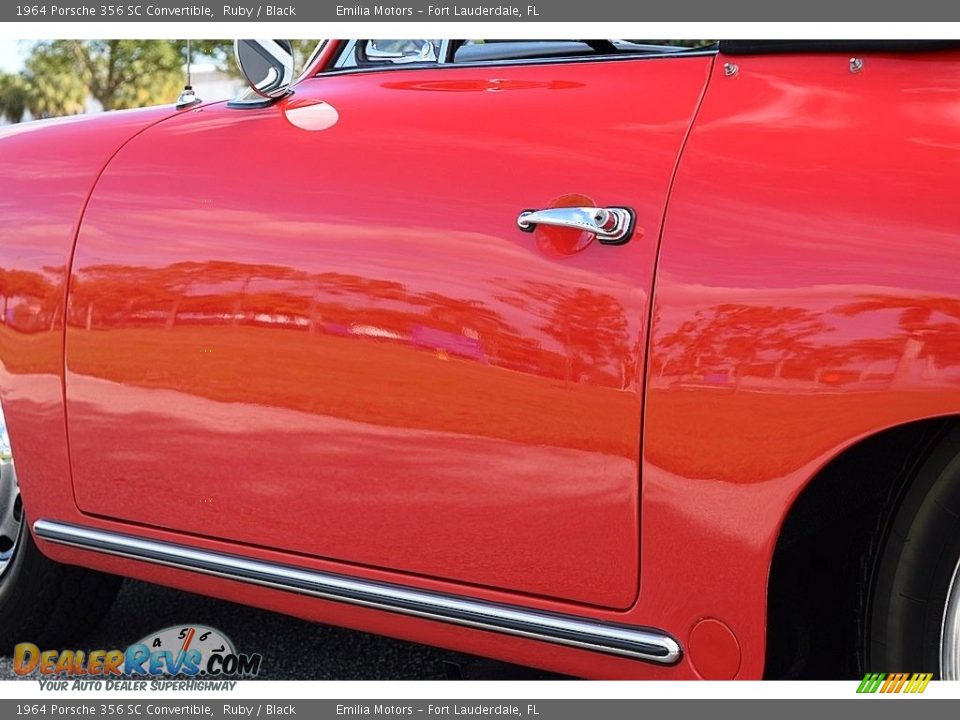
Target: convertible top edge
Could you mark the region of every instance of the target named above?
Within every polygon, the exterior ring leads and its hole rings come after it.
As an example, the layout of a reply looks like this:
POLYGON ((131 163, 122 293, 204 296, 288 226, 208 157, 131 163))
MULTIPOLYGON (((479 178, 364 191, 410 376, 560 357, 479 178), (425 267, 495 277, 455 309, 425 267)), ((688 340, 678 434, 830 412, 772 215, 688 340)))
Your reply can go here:
POLYGON ((943 40, 921 39, 914 40, 864 39, 853 40, 835 39, 802 39, 798 40, 720 40, 719 51, 728 55, 747 55, 793 53, 865 52, 887 52, 904 53, 927 52, 960 48, 960 40, 943 40))

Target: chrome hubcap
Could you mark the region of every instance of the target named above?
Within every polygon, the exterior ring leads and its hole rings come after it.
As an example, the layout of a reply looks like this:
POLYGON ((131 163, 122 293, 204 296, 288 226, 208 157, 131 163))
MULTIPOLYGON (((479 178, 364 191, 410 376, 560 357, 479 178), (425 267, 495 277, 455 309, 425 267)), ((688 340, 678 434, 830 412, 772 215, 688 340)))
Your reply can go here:
POLYGON ((5 419, 3 415, 2 407, 0 407, 0 578, 4 574, 15 556, 19 543, 23 518, 23 511, 5 419))
POLYGON ((944 680, 960 680, 960 580, 958 576, 960 572, 960 561, 958 561, 948 590, 942 625, 940 643, 940 677, 944 680))

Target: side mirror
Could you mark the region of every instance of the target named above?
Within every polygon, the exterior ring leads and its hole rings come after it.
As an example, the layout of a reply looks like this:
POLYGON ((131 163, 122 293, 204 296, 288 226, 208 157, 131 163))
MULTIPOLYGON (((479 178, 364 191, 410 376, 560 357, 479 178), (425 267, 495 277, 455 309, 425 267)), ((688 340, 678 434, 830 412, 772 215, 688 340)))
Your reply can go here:
POLYGON ((286 40, 235 40, 235 55, 240 70, 252 90, 260 96, 273 99, 281 97, 287 93, 294 79, 294 57, 291 43, 286 40))

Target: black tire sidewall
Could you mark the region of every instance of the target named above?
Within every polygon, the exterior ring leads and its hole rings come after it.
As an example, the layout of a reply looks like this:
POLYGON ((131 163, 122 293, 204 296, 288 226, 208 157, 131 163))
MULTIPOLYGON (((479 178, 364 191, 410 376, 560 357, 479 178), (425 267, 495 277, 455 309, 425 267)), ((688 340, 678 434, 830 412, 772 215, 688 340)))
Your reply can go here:
POLYGON ((960 425, 951 431, 929 456, 903 494, 884 534, 884 539, 873 567, 868 617, 866 621, 865 669, 870 672, 930 672, 939 677, 941 632, 947 595, 960 555, 960 425))
POLYGON ((24 521, 20 527, 17 542, 17 547, 10 562, 0 578, 0 619, 5 615, 4 611, 6 607, 12 600, 20 584, 20 579, 24 572, 24 566, 28 564, 27 560, 28 552, 27 543, 32 539, 24 521))
MULTIPOLYGON (((25 520, 21 525, 17 548, 10 563, 0 578, 0 637, 5 641, 19 642, 25 638, 18 638, 18 633, 22 631, 25 624, 24 619, 32 615, 31 606, 41 600, 43 594, 42 579, 45 575, 46 566, 50 561, 41 555, 34 543, 25 520)), ((4 647, 4 652, 11 649, 4 647)))

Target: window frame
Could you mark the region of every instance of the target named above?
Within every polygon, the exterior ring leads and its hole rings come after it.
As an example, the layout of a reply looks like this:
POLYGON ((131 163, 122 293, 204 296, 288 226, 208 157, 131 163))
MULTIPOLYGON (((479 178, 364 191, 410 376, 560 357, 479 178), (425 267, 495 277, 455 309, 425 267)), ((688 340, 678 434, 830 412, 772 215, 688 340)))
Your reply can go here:
POLYGON ((481 60, 466 62, 452 62, 451 54, 452 40, 442 38, 438 60, 429 62, 387 63, 378 66, 342 67, 344 59, 353 54, 360 39, 353 39, 344 42, 327 64, 316 71, 312 77, 319 77, 367 73, 454 68, 528 66, 594 62, 610 62, 630 60, 658 60, 667 58, 678 59, 692 57, 715 56, 720 51, 715 45, 701 49, 697 48, 676 52, 631 54, 627 53, 589 55, 563 57, 481 60))

